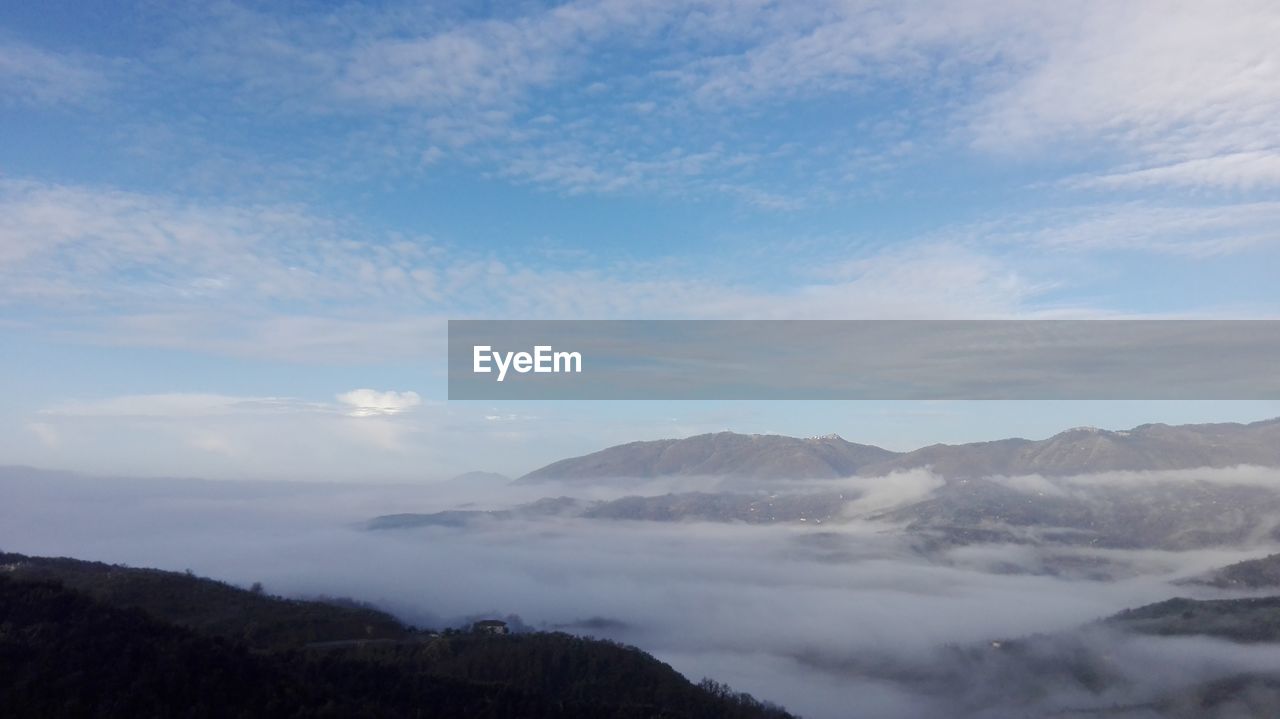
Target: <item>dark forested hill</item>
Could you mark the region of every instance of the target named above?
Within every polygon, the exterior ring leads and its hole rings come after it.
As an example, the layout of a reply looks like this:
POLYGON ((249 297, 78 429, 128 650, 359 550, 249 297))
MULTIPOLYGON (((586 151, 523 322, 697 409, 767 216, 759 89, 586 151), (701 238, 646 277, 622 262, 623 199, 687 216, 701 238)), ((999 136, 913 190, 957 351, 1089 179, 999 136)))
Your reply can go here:
POLYGON ((1266 642, 1280 642, 1280 596, 1230 599, 1200 600, 1176 598, 1124 611, 1106 620, 1107 625, 1131 632, 1163 636, 1207 636, 1247 643, 1266 642))
POLYGON ((137 608, 160 620, 194 629, 200 633, 242 641, 256 648, 288 648, 315 642, 355 639, 404 639, 408 629, 392 616, 371 608, 314 601, 290 600, 246 590, 225 583, 184 573, 136 568, 65 558, 30 557, 18 554, 0 553, 0 571, 12 578, 26 580, 50 580, 81 591, 114 607, 137 608))
POLYGON ((1201 584, 1223 588, 1255 589, 1280 587, 1280 554, 1272 554, 1266 557, 1238 562, 1210 572, 1203 576, 1187 581, 1192 584, 1201 584))
POLYGON ((318 627, 329 638, 343 626, 355 630, 351 640, 370 636, 356 620, 380 620, 380 631, 391 633, 394 620, 371 610, 278 599, 186 575, 79 562, 4 555, 0 581, 0 717, 636 717, 722 717, 740 719, 789 716, 786 712, 708 681, 696 686, 667 665, 635 648, 556 633, 495 636, 472 634, 421 635, 400 627, 398 639, 330 643, 320 647, 289 646, 291 642, 318 627), (263 636, 244 630, 260 619, 277 627, 263 636), (164 599, 138 597, 139 586, 160 589, 164 599), (192 603, 177 613, 185 625, 162 619, 185 602, 192 603), (307 619, 294 626, 286 620, 291 609, 307 619), (271 638, 253 646, 240 636, 271 638), (296 634, 284 630, 292 626, 306 629, 296 634))

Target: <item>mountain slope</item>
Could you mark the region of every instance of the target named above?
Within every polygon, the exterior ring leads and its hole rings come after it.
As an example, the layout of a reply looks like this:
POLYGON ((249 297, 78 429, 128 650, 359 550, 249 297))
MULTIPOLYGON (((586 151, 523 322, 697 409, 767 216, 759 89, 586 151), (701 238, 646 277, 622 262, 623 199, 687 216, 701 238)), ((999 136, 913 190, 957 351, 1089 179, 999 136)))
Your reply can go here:
MULTIPOLYGON (((19 569, 0 571, 0 716, 134 717, 145 716, 223 717, 561 717, 785 719, 787 712, 709 682, 696 686, 667 665, 636 648, 558 633, 536 633, 507 636, 455 633, 424 635, 402 629, 401 639, 333 643, 309 648, 253 647, 215 631, 176 625, 155 614, 173 610, 164 602, 142 601, 153 609, 143 609, 113 592, 99 592, 103 599, 19 569)), ((306 605, 220 585, 188 596, 184 616, 238 615, 240 609, 250 608, 241 620, 249 624, 259 617, 281 617, 306 605)), ((211 583, 171 573, 118 567, 107 573, 94 563, 23 557, 30 566, 48 565, 93 589, 96 582, 112 583, 127 575, 211 583)))
POLYGON ((614 500, 589 502, 563 498, 549 498, 503 510, 449 510, 431 513, 407 513, 379 516, 367 521, 365 528, 371 530, 402 529, 417 527, 460 527, 487 520, 534 519, 550 517, 576 517, 601 520, 742 522, 752 524, 783 522, 812 522, 816 524, 839 519, 842 508, 855 497, 854 493, 753 494, 688 492, 649 496, 628 496, 614 500))
POLYGON ((903 453, 847 441, 835 435, 817 438, 799 438, 776 435, 746 435, 726 432, 676 439, 636 442, 610 447, 587 455, 560 460, 522 476, 516 483, 529 484, 558 480, 577 482, 631 478, 714 476, 761 480, 826 479, 858 475, 871 477, 924 467, 949 479, 1028 475, 1061 476, 1113 471, 1146 471, 1254 465, 1280 468, 1280 418, 1246 424, 1227 423, 1173 426, 1153 423, 1121 431, 1086 428, 1070 429, 1040 441, 1017 438, 956 445, 934 445, 903 453))
POLYGON ((944 544, 967 544, 976 541, 1019 541, 1050 542, 1113 548, 1155 548, 1175 550, 1246 544, 1280 538, 1274 519, 1280 508, 1280 491, 1262 486, 1188 479, 1145 483, 1116 482, 1073 485, 1069 479, 1047 480, 1031 488, 1016 488, 990 479, 952 480, 933 492, 926 499, 893 508, 875 517, 905 524, 908 531, 944 544))
POLYGON ((1125 431, 1111 431, 1093 428, 1078 428, 1062 432, 1044 440, 1008 439, 998 441, 957 445, 934 445, 896 456, 883 462, 863 466, 858 472, 865 476, 877 476, 904 470, 927 467, 939 475, 951 478, 975 478, 998 475, 1011 476, 1034 474, 1060 476, 1112 471, 1170 470, 1208 467, 1217 468, 1241 465, 1280 466, 1280 418, 1248 424, 1225 423, 1173 426, 1162 424, 1147 424, 1125 431))
POLYGON ((642 479, 671 476, 729 476, 766 480, 834 478, 855 474, 861 467, 891 459, 896 454, 878 447, 852 443, 835 436, 803 439, 776 435, 750 435, 723 432, 678 439, 636 442, 608 448, 591 454, 559 461, 524 475, 517 482, 525 484, 557 480, 573 481, 622 478, 642 479))
POLYGON ((1207 636, 1244 643, 1273 642, 1280 641, 1280 597, 1234 598, 1233 599, 1199 600, 1176 598, 1124 611, 1105 620, 1106 625, 1130 632, 1161 636, 1207 636))
POLYGON ((256 648, 298 647, 307 643, 355 639, 404 639, 410 631, 392 616, 375 609, 355 605, 284 599, 244 590, 222 582, 183 573, 126 567, 66 558, 43 558, 0 552, 0 575, 26 581, 53 581, 79 591, 114 607, 139 609, 162 621, 183 626, 208 635, 244 642, 256 648))
POLYGON ((1251 589, 1280 587, 1280 554, 1272 554, 1266 557, 1234 563, 1210 572, 1204 576, 1189 580, 1188 584, 1200 584, 1222 588, 1251 589))

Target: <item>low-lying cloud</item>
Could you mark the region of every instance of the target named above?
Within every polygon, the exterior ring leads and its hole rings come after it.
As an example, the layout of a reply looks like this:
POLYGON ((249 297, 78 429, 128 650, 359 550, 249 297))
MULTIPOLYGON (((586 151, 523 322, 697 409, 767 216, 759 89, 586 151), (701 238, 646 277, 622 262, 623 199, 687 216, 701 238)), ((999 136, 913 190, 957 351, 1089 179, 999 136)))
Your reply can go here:
MULTIPOLYGON (((475 522, 468 526, 369 532, 360 523, 377 514, 449 508, 466 504, 457 487, 97 479, 13 469, 0 472, 0 549, 32 554, 69 556, 196 572, 246 586, 260 580, 270 592, 293 596, 344 595, 375 603, 418 625, 441 626, 481 614, 516 615, 528 626, 610 637, 644 648, 696 680, 705 674, 811 717, 844 717, 855 707, 866 717, 944 717, 960 692, 975 716, 1012 716, 982 709, 1008 699, 1020 712, 1089 705, 1098 701, 1139 700, 1206 678, 1274 664, 1274 648, 1243 649, 1217 642, 1103 637, 1098 650, 1128 657, 1122 683, 1095 697, 1062 678, 1034 702, 1018 692, 1032 692, 1035 677, 1019 676, 1008 663, 956 654, 998 640, 1044 632, 1066 632, 1122 609, 1197 591, 1208 597, 1217 590, 1170 586, 1169 578, 1265 552, 1272 547, 1176 552, 1070 549, 1082 558, 1121 563, 1138 569, 1120 579, 1087 582, 1035 571, 1044 556, 1034 547, 982 545, 927 558, 913 551, 893 526, 866 521, 823 526, 666 523, 555 518, 475 522), (967 672, 964 692, 952 685, 967 672)), ((501 485, 488 497, 472 496, 472 504, 498 506, 510 488, 501 485)), ((909 476, 919 490, 934 480, 922 473, 909 476)))

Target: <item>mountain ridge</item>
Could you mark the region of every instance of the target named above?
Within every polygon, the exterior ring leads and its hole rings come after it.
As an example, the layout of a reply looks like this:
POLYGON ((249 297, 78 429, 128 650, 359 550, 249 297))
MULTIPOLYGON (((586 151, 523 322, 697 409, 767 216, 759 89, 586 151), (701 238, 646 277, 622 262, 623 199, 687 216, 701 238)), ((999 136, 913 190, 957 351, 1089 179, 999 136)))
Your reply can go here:
POLYGON ((515 479, 518 485, 559 480, 580 483, 594 480, 649 479, 664 477, 715 476, 763 480, 828 479, 852 476, 876 477, 914 469, 930 468, 935 474, 951 479, 1034 474, 1061 476, 1099 472, 1218 468, 1243 465, 1280 466, 1280 417, 1248 423, 1212 423, 1177 425, 1146 423, 1124 431, 1077 426, 1038 441, 1019 437, 959 444, 934 444, 906 452, 896 452, 872 445, 850 442, 836 435, 802 438, 771 434, 708 433, 689 437, 631 442, 554 462, 515 479))
POLYGON ((874 446, 849 442, 836 435, 808 438, 800 438, 769 434, 746 434, 720 432, 703 434, 681 439, 667 439, 631 442, 579 457, 564 459, 524 475, 515 481, 521 484, 530 484, 548 480, 575 480, 614 477, 645 479, 666 476, 740 476, 754 479, 833 478, 852 475, 864 464, 891 459, 897 453, 874 446))
POLYGON ((556 632, 524 632, 501 636, 472 631, 418 632, 375 610, 274 597, 194 575, 79 560, 4 553, 0 557, 0 704, 6 716, 147 717, 155 716, 336 717, 462 716, 495 719, 502 717, 660 718, 789 719, 789 712, 709 679, 697 684, 643 650, 618 643, 556 632), (316 629, 346 633, 347 641, 314 642, 343 635, 309 636, 316 629), (366 632, 364 623, 385 622, 385 631, 366 632), (258 632, 263 622, 288 632, 258 632))

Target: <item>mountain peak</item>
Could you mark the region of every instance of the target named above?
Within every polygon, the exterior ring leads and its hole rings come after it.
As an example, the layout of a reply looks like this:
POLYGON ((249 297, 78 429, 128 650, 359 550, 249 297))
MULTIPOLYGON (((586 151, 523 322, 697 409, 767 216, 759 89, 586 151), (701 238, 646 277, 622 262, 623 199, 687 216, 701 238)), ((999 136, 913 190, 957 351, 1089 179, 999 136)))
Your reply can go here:
POLYGON ((735 477, 759 480, 821 479, 850 476, 866 465, 891 459, 897 454, 877 447, 846 442, 836 435, 808 439, 769 434, 744 434, 721 432, 684 438, 631 443, 608 448, 591 454, 559 461, 530 473, 518 480, 522 483, 559 480, 582 481, 597 479, 643 479, 668 476, 704 476, 735 477))
POLYGON ((578 482, 682 476, 734 477, 755 480, 827 479, 854 475, 883 476, 897 471, 926 468, 945 478, 964 478, 1037 474, 1056 476, 1101 472, 1182 469, 1241 465, 1280 466, 1280 422, 1270 421, 1248 424, 1146 425, 1119 432, 1090 426, 1076 427, 1042 440, 1011 439, 956 445, 933 445, 904 454, 848 441, 835 434, 803 438, 769 434, 740 434, 726 431, 683 438, 634 442, 553 463, 517 479, 521 483, 560 480, 578 482))

